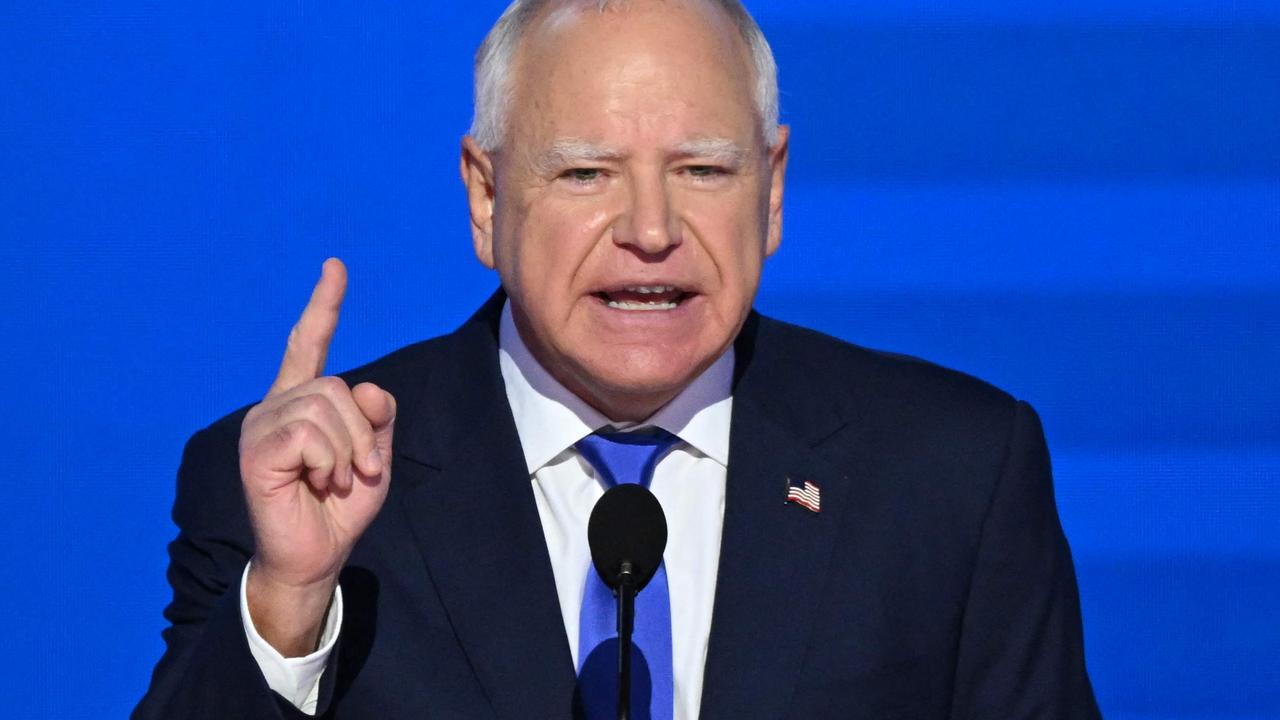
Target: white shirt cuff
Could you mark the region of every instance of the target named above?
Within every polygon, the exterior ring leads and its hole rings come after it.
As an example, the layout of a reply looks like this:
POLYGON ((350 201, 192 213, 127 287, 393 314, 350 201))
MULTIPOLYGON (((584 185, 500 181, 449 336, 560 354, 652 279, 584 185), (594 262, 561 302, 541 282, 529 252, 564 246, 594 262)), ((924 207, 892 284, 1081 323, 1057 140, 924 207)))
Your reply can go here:
POLYGON ((336 643, 342 621, 343 607, 341 588, 336 587, 319 641, 319 647, 312 653, 302 657, 286 658, 262 638, 254 626, 248 608, 246 586, 251 561, 246 566, 240 585, 240 612, 250 650, 266 680, 270 689, 279 694, 304 713, 314 716, 317 706, 320 680, 330 655, 336 643))

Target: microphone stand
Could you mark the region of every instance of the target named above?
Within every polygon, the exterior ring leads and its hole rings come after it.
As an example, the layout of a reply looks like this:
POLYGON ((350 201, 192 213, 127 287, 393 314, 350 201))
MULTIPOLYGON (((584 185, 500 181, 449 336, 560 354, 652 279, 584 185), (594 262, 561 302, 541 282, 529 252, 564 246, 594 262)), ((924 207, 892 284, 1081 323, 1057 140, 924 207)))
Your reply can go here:
POLYGON ((633 567, 631 561, 622 561, 615 595, 617 600, 617 629, 619 641, 619 675, 617 716, 618 720, 629 720, 630 708, 632 637, 634 626, 635 600, 636 594, 633 567))

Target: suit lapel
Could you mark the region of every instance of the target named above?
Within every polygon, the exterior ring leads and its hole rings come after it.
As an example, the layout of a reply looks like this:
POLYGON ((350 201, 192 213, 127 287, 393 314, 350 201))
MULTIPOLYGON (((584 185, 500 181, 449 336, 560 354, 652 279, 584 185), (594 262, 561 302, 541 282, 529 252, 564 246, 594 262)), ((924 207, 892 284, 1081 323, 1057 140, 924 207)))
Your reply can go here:
POLYGON ((804 382, 796 368, 773 367, 757 346, 759 317, 753 316, 738 343, 738 379, 735 390, 721 555, 705 673, 701 717, 705 720, 740 718, 782 718, 795 689, 806 648, 815 630, 808 608, 817 603, 830 563, 837 534, 853 495, 847 469, 835 466, 814 448, 845 424, 829 407, 795 408, 797 398, 818 397, 795 385, 804 382), (789 477, 812 482, 821 489, 821 513, 785 501, 789 477))
MULTIPOLYGON (((497 320, 504 298, 499 294, 449 340, 414 406, 411 425, 397 427, 397 476, 403 509, 429 573, 460 642, 498 718, 571 717, 575 675, 540 520, 497 364, 497 320)), ((820 596, 840 525, 849 523, 860 500, 848 468, 834 464, 817 448, 847 422, 828 406, 797 406, 796 399, 821 397, 821 392, 802 384, 821 381, 769 357, 767 341, 757 339, 767 322, 753 314, 739 339, 724 527, 701 711, 703 720, 784 717, 815 628, 805 608, 820 596), (821 487, 822 512, 814 513, 784 499, 789 478, 808 480, 821 487)))
POLYGON ((498 718, 567 717, 571 707, 575 677, 548 554, 530 482, 497 364, 496 321, 502 298, 497 297, 455 335, 457 346, 443 353, 414 414, 415 426, 396 430, 403 471, 394 481, 404 483, 402 505, 422 556, 460 642, 498 718))

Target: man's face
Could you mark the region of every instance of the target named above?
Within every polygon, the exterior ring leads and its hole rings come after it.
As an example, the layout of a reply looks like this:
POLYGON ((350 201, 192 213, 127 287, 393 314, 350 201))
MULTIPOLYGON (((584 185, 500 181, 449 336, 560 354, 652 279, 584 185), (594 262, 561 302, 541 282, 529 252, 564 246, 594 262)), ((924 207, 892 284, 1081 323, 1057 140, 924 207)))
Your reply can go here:
POLYGON ((515 92, 501 149, 487 154, 465 140, 462 170, 468 186, 477 256, 499 272, 522 337, 540 363, 570 390, 615 420, 641 420, 671 399, 729 347, 750 310, 764 259, 776 249, 780 236, 782 185, 786 154, 786 128, 773 148, 766 147, 753 99, 754 76, 746 45, 729 20, 703 2, 636 2, 605 12, 564 7, 546 13, 523 38, 514 67, 515 92))

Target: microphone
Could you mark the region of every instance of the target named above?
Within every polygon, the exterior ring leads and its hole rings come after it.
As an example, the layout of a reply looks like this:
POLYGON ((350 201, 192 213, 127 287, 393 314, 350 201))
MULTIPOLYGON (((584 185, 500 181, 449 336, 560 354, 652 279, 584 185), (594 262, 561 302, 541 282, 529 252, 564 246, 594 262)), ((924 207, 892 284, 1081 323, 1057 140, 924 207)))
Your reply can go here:
POLYGON ((593 563, 603 582, 616 593, 622 584, 629 582, 637 593, 644 588, 652 578, 661 562, 667 539, 667 527, 664 513, 656 497, 646 488, 637 484, 619 484, 605 492, 593 508, 588 525, 588 540, 593 563))
POLYGON ((618 720, 628 720, 630 707, 632 631, 634 627, 635 595, 649 583, 661 563, 667 539, 667 527, 664 513, 656 497, 646 488, 637 484, 619 484, 607 490, 593 508, 588 524, 588 539, 593 564, 602 581, 613 591, 616 598, 619 644, 618 720))

